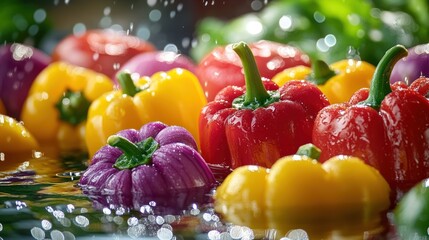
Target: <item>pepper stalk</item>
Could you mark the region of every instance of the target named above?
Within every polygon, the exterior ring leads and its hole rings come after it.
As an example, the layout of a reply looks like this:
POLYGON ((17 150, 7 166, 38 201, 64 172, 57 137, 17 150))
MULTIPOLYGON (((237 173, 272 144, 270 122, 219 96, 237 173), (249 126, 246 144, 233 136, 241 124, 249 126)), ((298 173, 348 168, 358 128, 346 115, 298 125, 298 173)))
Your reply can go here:
POLYGON ((381 103, 388 94, 392 92, 390 85, 390 76, 393 68, 397 61, 404 57, 408 55, 408 51, 404 46, 400 45, 396 45, 388 50, 382 58, 378 64, 374 73, 371 83, 368 98, 364 101, 359 103, 364 105, 369 106, 377 110, 381 107, 381 103))
POLYGON ((233 50, 237 53, 241 60, 243 67, 245 77, 246 93, 238 98, 234 99, 232 106, 238 109, 254 109, 267 106, 275 102, 279 101, 280 97, 278 91, 272 92, 268 92, 265 88, 262 82, 261 76, 258 69, 255 59, 251 50, 245 42, 240 42, 233 45, 233 50))
POLYGON ((121 170, 126 169, 131 169, 140 165, 147 165, 151 163, 152 156, 155 151, 159 148, 159 143, 155 139, 151 137, 147 138, 140 142, 134 143, 123 137, 117 135, 113 135, 108 138, 107 142, 110 146, 115 147, 120 149, 123 153, 116 161, 114 165, 117 168, 121 170))

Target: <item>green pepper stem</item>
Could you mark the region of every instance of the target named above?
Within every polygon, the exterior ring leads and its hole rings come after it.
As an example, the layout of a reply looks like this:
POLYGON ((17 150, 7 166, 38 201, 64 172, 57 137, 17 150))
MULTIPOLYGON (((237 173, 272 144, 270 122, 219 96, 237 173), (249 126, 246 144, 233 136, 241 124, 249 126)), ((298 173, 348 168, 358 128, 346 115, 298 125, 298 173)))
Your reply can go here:
POLYGON ((131 77, 131 74, 127 72, 120 72, 119 74, 118 72, 117 78, 120 86, 121 86, 123 93, 130 96, 134 96, 136 94, 141 91, 134 83, 131 77))
POLYGON ((245 79, 246 89, 245 97, 243 105, 249 105, 253 103, 263 103, 271 97, 266 90, 262 82, 260 74, 255 60, 253 54, 251 50, 245 42, 240 42, 233 45, 233 50, 237 53, 241 60, 243 67, 245 79))
POLYGON ((278 91, 273 91, 267 92, 264 86, 255 60, 253 54, 251 50, 246 43, 240 42, 233 45, 233 49, 237 54, 239 56, 243 66, 245 78, 246 90, 245 94, 233 100, 232 107, 239 109, 255 109, 261 107, 267 106, 272 103, 279 101, 280 95, 278 91))
POLYGON ((146 165, 151 162, 152 156, 159 146, 158 142, 156 142, 154 138, 150 137, 140 142, 136 143, 136 144, 121 136, 113 135, 108 138, 107 142, 110 146, 115 147, 121 149, 123 153, 115 162, 114 166, 119 169, 130 169, 136 167, 140 165, 146 165))
POLYGON ((91 103, 84 95, 82 91, 74 92, 68 89, 58 101, 55 106, 58 110, 60 119, 65 122, 69 123, 72 125, 77 125, 82 122, 86 120, 89 107, 91 103))
POLYGON ((318 160, 319 156, 320 158, 321 150, 313 144, 309 143, 304 145, 303 145, 299 147, 296 154, 299 155, 307 156, 313 159, 318 160))
POLYGON ((336 75, 335 71, 332 70, 327 63, 321 60, 317 60, 312 63, 312 72, 307 76, 306 80, 311 82, 317 85, 323 85, 330 79, 336 75))
POLYGON ((123 137, 116 135, 111 135, 107 140, 107 142, 110 146, 118 148, 122 150, 124 154, 126 154, 132 156, 138 156, 142 154, 142 152, 138 147, 138 146, 127 139, 123 137))
POLYGON ((390 85, 390 78, 391 72, 393 68, 397 61, 404 57, 408 55, 408 51, 404 46, 400 45, 396 45, 388 50, 379 62, 375 70, 371 83, 368 98, 364 101, 360 103, 371 107, 377 110, 380 108, 381 104, 387 94, 388 95, 392 91, 390 85))

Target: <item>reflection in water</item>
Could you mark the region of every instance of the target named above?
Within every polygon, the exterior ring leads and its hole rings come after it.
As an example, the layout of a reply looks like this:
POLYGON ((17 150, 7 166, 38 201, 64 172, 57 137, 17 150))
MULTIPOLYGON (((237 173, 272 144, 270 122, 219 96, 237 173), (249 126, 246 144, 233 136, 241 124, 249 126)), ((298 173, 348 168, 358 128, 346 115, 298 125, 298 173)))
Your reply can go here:
POLYGON ((134 202, 133 208, 128 208, 116 202, 122 198, 118 196, 110 196, 94 195, 87 197, 77 185, 80 174, 87 168, 86 162, 87 158, 85 154, 60 154, 51 147, 50 151, 43 152, 43 156, 22 158, 14 162, 8 162, 7 166, 2 161, 0 176, 0 237, 7 239, 111 239, 134 239, 138 238, 153 239, 307 239, 315 239, 319 236, 329 239, 357 239, 382 237, 392 233, 389 227, 390 222, 387 218, 362 224, 346 222, 324 226, 319 224, 272 228, 257 228, 238 222, 230 216, 222 215, 215 211, 210 195, 199 195, 196 191, 194 196, 181 196, 176 198, 162 199, 147 199, 141 198, 142 202, 134 202))

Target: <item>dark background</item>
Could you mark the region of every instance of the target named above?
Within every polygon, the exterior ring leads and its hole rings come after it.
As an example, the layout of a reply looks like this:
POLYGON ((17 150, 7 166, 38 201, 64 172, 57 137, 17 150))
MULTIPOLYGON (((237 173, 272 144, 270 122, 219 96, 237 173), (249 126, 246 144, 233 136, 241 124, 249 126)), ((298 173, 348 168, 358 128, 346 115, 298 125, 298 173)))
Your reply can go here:
POLYGON ((117 29, 121 29, 151 42, 156 45, 160 50, 173 43, 179 52, 187 53, 191 45, 196 24, 204 17, 211 16, 227 20, 248 12, 255 12, 261 10, 270 1, 266 0, 168 0, 94 0, 49 0, 35 1, 13 0, 1 0, 0 5, 0 18, 13 27, 6 31, 1 29, 6 23, 0 23, 0 39, 4 42, 21 42, 33 45, 49 53, 57 42, 66 35, 83 28, 89 29, 113 27, 117 29), (46 11, 46 19, 42 22, 36 23, 39 27, 39 32, 34 35, 28 33, 34 19, 33 13, 38 10, 46 11), (18 16, 22 16, 28 20, 27 28, 21 27, 16 30, 18 16), (16 31, 21 33, 18 37, 16 31))

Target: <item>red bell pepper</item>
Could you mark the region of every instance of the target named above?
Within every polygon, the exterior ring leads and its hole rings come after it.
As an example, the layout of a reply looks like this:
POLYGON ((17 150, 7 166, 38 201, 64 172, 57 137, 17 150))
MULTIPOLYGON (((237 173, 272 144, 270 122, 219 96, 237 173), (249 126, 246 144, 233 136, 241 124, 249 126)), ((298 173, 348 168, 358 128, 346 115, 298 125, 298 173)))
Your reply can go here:
MULTIPOLYGON (((232 44, 227 44, 229 45, 216 47, 200 61, 197 67, 196 72, 208 101, 213 101, 219 91, 229 85, 236 86, 241 86, 245 85, 245 78, 242 72, 242 66, 239 58, 232 49, 232 44)), ((285 69, 301 65, 309 67, 311 65, 309 56, 299 49, 286 44, 263 40, 255 42, 249 43, 249 47, 252 51, 260 74, 262 77, 270 79, 285 69)))
POLYGON ((339 153, 346 155, 352 155, 362 158, 369 164, 377 168, 390 184, 393 191, 394 201, 412 186, 423 179, 429 177, 429 100, 425 96, 429 90, 429 78, 422 78, 416 81, 409 87, 401 83, 390 85, 389 81, 392 68, 398 60, 407 55, 407 50, 399 45, 388 50, 377 66, 369 89, 362 89, 356 92, 348 103, 330 105, 319 112, 314 124, 313 143, 321 149, 322 153, 320 158, 322 162, 339 153))
POLYGON ((215 100, 206 105, 201 112, 199 125, 201 150, 204 158, 213 170, 230 170, 243 165, 257 165, 269 168, 278 158, 295 153, 300 146, 311 141, 311 135, 314 119, 318 111, 329 104, 328 100, 314 84, 304 81, 291 81, 280 88, 274 83, 268 80, 262 81, 253 54, 247 44, 241 42, 233 45, 234 50, 239 56, 242 62, 245 76, 246 87, 228 86, 218 93, 215 100))

